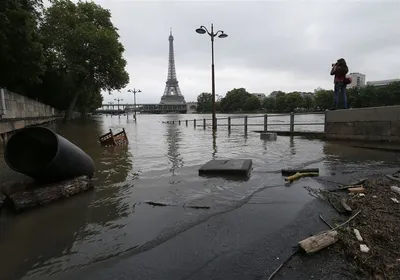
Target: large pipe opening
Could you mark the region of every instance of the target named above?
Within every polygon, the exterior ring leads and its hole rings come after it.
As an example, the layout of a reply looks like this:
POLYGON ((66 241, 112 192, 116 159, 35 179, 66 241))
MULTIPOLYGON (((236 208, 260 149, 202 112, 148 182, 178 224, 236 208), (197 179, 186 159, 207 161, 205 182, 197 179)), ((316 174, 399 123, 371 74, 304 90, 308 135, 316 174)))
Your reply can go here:
POLYGON ((30 128, 26 128, 18 132, 11 137, 6 145, 5 154, 5 159, 8 165, 14 170, 21 173, 39 173, 42 171, 53 161, 57 154, 58 150, 58 139, 56 134, 47 128, 41 127, 32 127, 30 128))

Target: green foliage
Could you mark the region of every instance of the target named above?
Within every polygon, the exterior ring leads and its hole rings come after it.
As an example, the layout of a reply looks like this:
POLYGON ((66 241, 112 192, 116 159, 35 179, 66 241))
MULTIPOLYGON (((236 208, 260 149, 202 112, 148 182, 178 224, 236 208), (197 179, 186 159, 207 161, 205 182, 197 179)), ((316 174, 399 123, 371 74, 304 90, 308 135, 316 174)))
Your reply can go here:
POLYGON ((244 109, 244 105, 246 101, 250 96, 251 98, 251 94, 247 92, 244 88, 242 88, 236 89, 236 88, 226 93, 228 94, 221 100, 221 111, 226 112, 230 112, 243 111, 244 109))
POLYGON ((293 92, 285 95, 285 100, 286 106, 285 111, 288 112, 293 112, 300 108, 303 108, 304 106, 303 96, 299 93, 297 92, 293 92))
POLYGON ((68 109, 69 113, 71 113, 76 101, 81 109, 89 109, 88 105, 101 99, 100 90, 113 90, 122 88, 129 82, 129 76, 125 70, 126 62, 122 56, 124 48, 120 42, 117 30, 112 24, 110 12, 93 2, 81 2, 75 3, 69 0, 55 0, 52 5, 44 12, 44 19, 40 28, 40 32, 47 57, 49 57, 48 66, 61 77, 64 82, 61 92, 71 98, 68 109))
POLYGON ((334 92, 333 90, 319 90, 315 92, 315 104, 318 109, 323 110, 332 108, 333 104, 334 92))
POLYGON ((260 99, 256 96, 252 95, 254 96, 249 97, 244 104, 244 110, 247 111, 252 111, 259 110, 261 108, 261 104, 260 99))
POLYGON ((43 49, 38 36, 38 27, 39 13, 37 9, 40 8, 41 2, 36 0, 9 0, 5 1, 1 1, 0 8, 0 63, 1 67, 0 74, 0 87, 4 87, 14 91, 25 92, 26 88, 41 81, 39 76, 45 71, 45 58, 43 54, 43 49))
POLYGON ((303 108, 309 111, 311 111, 315 109, 315 101, 313 96, 309 94, 303 97, 303 108))
POLYGON ((119 41, 119 35, 111 20, 110 11, 92 2, 75 2, 68 0, 53 0, 50 7, 43 9, 41 0, 13 0, 0 3, 0 40, 0 62, 1 67, 0 85, 18 93, 23 94, 63 110, 68 109, 71 113, 75 105, 82 112, 92 111, 101 105, 102 99, 101 90, 109 91, 121 89, 129 82, 129 76, 125 70, 126 62, 123 57, 124 47, 119 41))
POLYGON ((212 112, 212 94, 210 93, 201 93, 197 98, 197 112, 203 113, 212 112))
POLYGON ((265 98, 263 102, 263 106, 267 112, 275 112, 276 110, 276 98, 272 97, 268 97, 266 98, 265 98))

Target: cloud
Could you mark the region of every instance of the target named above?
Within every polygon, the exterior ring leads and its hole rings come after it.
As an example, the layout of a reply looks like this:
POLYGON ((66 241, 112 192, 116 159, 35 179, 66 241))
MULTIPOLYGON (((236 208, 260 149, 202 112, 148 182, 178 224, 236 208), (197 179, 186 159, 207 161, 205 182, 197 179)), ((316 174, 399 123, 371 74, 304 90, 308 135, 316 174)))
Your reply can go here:
MULTIPOLYGON (((331 64, 342 56, 347 60, 351 72, 360 72, 366 74, 367 80, 399 78, 400 60, 397 55, 400 51, 400 19, 400 2, 366 1, 226 1, 121 1, 103 0, 96 3, 111 10, 113 23, 117 26, 126 50, 124 55, 128 62, 130 81, 128 88, 140 88, 143 92, 137 95, 138 102, 147 103, 158 103, 164 91, 167 76, 168 56, 168 38, 170 26, 173 32, 177 75, 181 90, 187 101, 194 101, 199 93, 211 91, 211 47, 210 38, 206 35, 198 35, 194 30, 201 25, 209 27, 212 21, 216 29, 222 29, 228 34, 228 38, 215 40, 216 93, 223 95, 232 88, 244 87, 251 92, 260 92, 268 94, 274 90, 293 91, 313 91, 316 87, 332 88, 332 78, 329 74, 331 64)), ((115 92, 113 97, 105 93, 105 102, 118 98, 134 99, 123 89, 121 93, 115 92)))

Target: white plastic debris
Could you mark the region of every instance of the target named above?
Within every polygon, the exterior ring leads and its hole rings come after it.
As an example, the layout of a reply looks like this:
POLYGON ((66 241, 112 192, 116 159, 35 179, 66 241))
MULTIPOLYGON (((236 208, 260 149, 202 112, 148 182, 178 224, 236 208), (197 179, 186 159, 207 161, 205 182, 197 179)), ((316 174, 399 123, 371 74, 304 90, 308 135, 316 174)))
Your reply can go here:
POLYGON ((375 195, 371 196, 374 198, 377 198, 377 196, 375 195))
POLYGON ((366 195, 363 193, 359 193, 358 196, 360 197, 364 197, 366 195))
POLYGON ((397 198, 391 198, 392 201, 396 203, 400 203, 398 199, 397 201, 397 198))
POLYGON ((363 238, 362 238, 358 229, 355 229, 353 230, 356 237, 358 241, 362 242, 363 240, 363 238))
POLYGON ((360 248, 361 252, 368 253, 370 250, 367 245, 364 244, 360 244, 360 248))
POLYGON ((400 188, 396 186, 391 186, 391 190, 396 193, 400 195, 400 188))

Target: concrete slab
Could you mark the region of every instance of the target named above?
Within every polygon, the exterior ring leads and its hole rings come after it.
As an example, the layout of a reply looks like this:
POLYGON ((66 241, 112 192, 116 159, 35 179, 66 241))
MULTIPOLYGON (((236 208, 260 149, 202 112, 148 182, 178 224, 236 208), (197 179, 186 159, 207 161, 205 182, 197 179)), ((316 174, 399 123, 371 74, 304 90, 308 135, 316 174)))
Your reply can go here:
POLYGON ((260 133, 260 139, 272 141, 276 141, 277 139, 277 133, 263 132, 264 133, 260 133))
POLYGON ((232 159, 230 160, 212 160, 203 165, 199 170, 199 175, 216 175, 243 176, 248 176, 250 172, 252 165, 252 159, 232 159))

